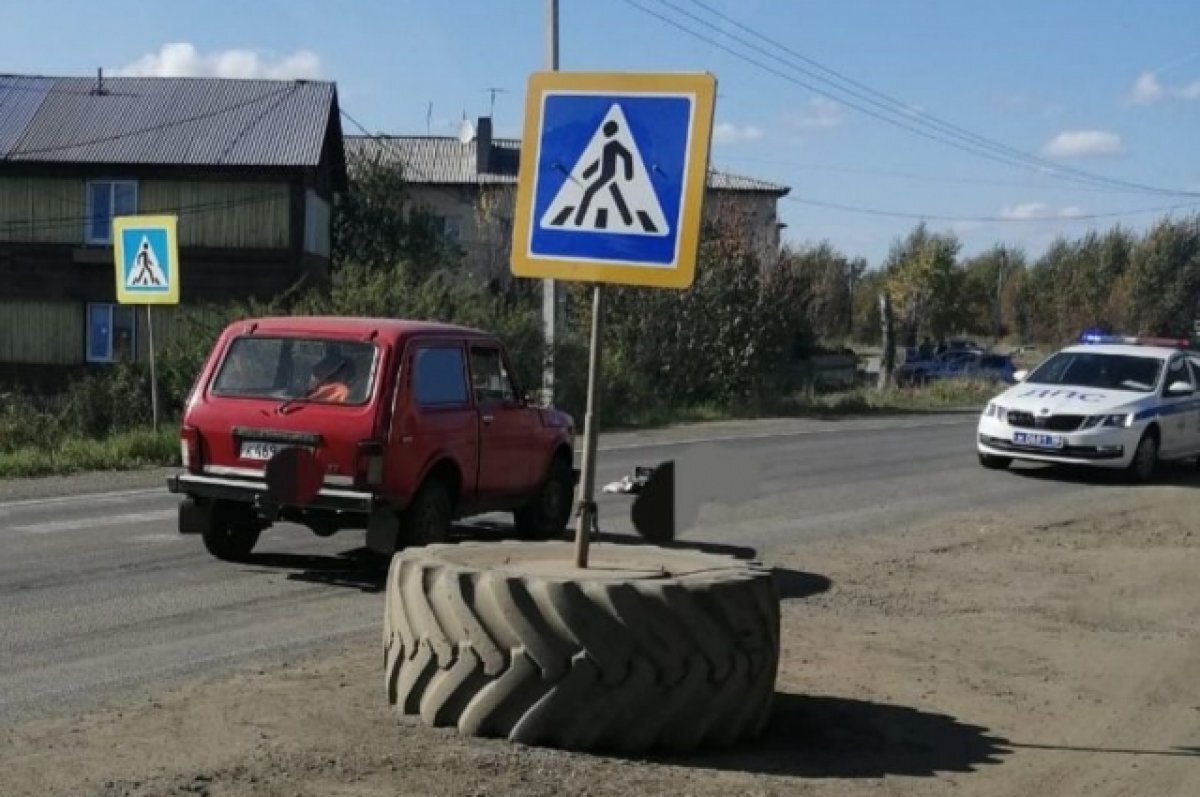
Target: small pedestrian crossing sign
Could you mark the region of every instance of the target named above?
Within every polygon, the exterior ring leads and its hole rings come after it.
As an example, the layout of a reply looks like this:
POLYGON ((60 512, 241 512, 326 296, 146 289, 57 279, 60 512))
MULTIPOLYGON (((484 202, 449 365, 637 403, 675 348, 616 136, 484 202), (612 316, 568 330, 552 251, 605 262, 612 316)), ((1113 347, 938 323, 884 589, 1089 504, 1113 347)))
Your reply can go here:
POLYGON ((673 74, 577 73, 552 71, 533 74, 529 81, 513 237, 512 271, 516 276, 677 288, 687 288, 693 282, 707 172, 716 80, 710 74, 673 74))
POLYGON ((179 300, 179 265, 176 238, 176 216, 128 216, 113 218, 114 247, 118 302, 132 304, 177 304, 179 300))

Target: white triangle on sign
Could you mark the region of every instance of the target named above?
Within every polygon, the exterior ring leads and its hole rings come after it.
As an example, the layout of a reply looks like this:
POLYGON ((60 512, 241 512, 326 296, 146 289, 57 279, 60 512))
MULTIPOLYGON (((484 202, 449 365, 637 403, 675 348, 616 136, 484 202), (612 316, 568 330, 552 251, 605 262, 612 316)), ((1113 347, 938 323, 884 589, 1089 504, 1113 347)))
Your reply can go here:
POLYGON ((619 104, 613 103, 539 222, 541 229, 583 232, 616 233, 661 237, 669 234, 670 228, 652 184, 647 169, 619 104))
POLYGON ((128 272, 126 286, 128 288, 166 287, 167 280, 147 236, 143 235, 140 245, 134 255, 132 267, 128 272))

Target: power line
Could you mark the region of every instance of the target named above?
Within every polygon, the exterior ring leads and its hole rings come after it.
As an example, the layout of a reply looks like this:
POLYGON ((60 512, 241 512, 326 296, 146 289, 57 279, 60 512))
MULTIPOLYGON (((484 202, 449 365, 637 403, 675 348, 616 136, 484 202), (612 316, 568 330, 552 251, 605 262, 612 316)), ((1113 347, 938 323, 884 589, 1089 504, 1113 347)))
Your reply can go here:
MULTIPOLYGON (((1007 158, 1018 158, 1033 166, 1063 175, 1072 175, 1082 180, 1129 188, 1141 192, 1175 196, 1200 197, 1198 193, 1157 187, 1108 177, 1061 165, 988 138, 929 114, 914 109, 910 105, 840 73, 749 27, 700 0, 690 0, 715 16, 749 33, 759 39, 811 65, 841 82, 860 89, 868 94, 881 99, 881 103, 852 90, 837 86, 835 82, 792 64, 795 69, 891 112, 911 117, 958 138, 988 149, 1007 158)), ((666 0, 658 1, 707 26, 754 48, 751 44, 720 29, 666 0)), ((783 62, 788 63, 756 47, 758 51, 783 62)))
MULTIPOLYGON (((287 200, 286 195, 275 192, 251 196, 236 200, 227 200, 170 207, 160 207, 144 211, 150 213, 173 213, 182 216, 188 216, 233 209, 287 200)), ((9 234, 54 231, 87 224, 94 218, 92 214, 77 216, 63 216, 25 221, 10 220, 5 222, 0 222, 0 231, 9 234)))
MULTIPOLYGON (((907 105, 864 86, 865 90, 886 98, 887 104, 853 89, 848 89, 797 64, 719 27, 666 0, 658 2, 781 64, 789 69, 833 87, 827 90, 782 71, 691 28, 634 0, 625 0, 626 3, 695 38, 705 42, 761 69, 808 90, 844 104, 873 118, 944 145, 1011 166, 1029 168, 1034 165, 1051 173, 1059 179, 1120 187, 1143 193, 1173 196, 1200 197, 1197 193, 1171 190, 1095 175, 1076 169, 1057 165, 928 116, 916 113, 907 105), (844 92, 880 109, 881 113, 834 92, 844 92), (932 126, 937 132, 915 126, 917 124, 932 126)), ((783 47, 731 18, 720 15, 724 19, 778 46, 783 47)))
POLYGON ((1006 180, 969 176, 960 177, 924 174, 894 170, 839 166, 828 164, 793 161, 783 159, 763 158, 747 156, 727 156, 724 160, 795 167, 803 170, 824 171, 836 173, 889 177, 920 182, 995 186, 1040 189, 1067 189, 1092 193, 1134 193, 1140 195, 1144 192, 1101 188, 1097 186, 1071 185, 1049 185, 1033 181, 1006 180))
POLYGON ((787 196, 785 200, 801 204, 835 210, 873 216, 914 220, 954 222, 1001 223, 1069 222, 1105 219, 1136 215, 1167 212, 1184 209, 1200 209, 1200 203, 1185 203, 1147 208, 1101 213, 1071 215, 1058 217, 1039 217, 1017 218, 1005 216, 960 216, 896 211, 843 204, 801 197, 787 196))

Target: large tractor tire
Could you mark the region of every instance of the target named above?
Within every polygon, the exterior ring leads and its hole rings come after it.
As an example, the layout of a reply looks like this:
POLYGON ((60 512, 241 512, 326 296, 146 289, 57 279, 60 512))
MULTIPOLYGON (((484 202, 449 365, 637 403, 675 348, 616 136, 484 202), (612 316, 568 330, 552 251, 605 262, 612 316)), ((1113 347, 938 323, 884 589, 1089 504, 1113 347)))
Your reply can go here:
POLYGON ((656 749, 680 752, 727 745, 759 735, 770 717, 779 659, 779 596, 769 568, 734 558, 644 545, 595 545, 587 569, 573 567, 573 545, 568 542, 435 544, 395 555, 388 576, 383 640, 387 699, 402 714, 420 716, 428 725, 456 727, 463 735, 497 737, 525 744, 569 749, 638 753, 656 749))

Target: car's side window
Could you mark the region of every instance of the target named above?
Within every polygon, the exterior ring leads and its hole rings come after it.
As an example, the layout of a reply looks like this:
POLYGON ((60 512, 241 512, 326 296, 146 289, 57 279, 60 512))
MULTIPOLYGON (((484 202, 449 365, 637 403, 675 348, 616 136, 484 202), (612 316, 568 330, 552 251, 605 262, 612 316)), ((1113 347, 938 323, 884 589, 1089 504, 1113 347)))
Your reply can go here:
POLYGON ((1166 376, 1163 383, 1163 393, 1165 394, 1173 384, 1180 382, 1184 382, 1194 386, 1195 384, 1190 367, 1189 367, 1186 359, 1182 357, 1176 357, 1168 362, 1166 376))
POLYGON ((416 351, 413 358, 413 391, 415 402, 420 407, 430 408, 465 405, 468 401, 464 353, 462 347, 454 344, 421 345, 416 351))
POLYGON ((472 379, 476 402, 480 404, 495 403, 516 403, 517 397, 512 380, 506 369, 499 348, 484 346, 474 346, 471 350, 471 363, 472 379))

